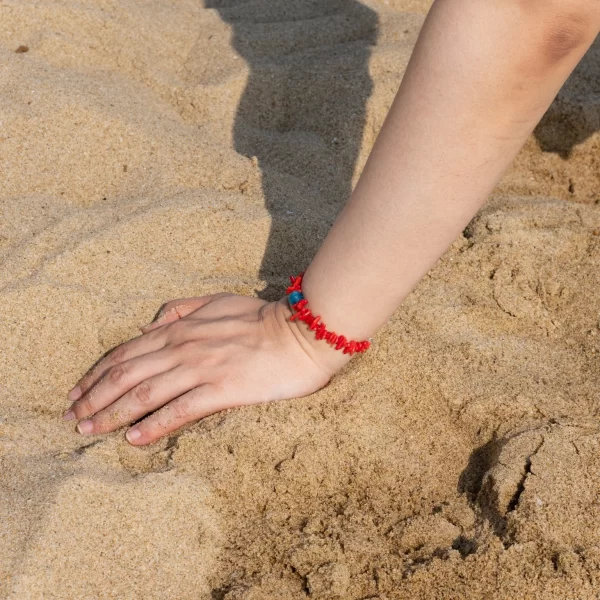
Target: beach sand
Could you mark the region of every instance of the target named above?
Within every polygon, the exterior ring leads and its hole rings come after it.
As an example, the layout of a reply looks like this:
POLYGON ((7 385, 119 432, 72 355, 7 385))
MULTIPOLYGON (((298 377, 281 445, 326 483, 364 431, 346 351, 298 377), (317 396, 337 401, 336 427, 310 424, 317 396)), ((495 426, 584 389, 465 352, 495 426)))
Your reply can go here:
POLYGON ((224 411, 144 448, 130 447, 123 431, 85 439, 61 419, 68 389, 103 353, 137 334, 166 300, 226 291, 273 300, 282 296, 289 276, 306 268, 355 184, 399 84, 429 3, 421 0, 316 1, 118 0, 0 0, 0 574, 0 597, 15 600, 112 599, 293 600, 305 598, 357 600, 506 599, 597 599, 600 587, 600 151, 600 43, 593 46, 484 208, 375 338, 372 350, 353 359, 325 388, 309 397, 224 411))

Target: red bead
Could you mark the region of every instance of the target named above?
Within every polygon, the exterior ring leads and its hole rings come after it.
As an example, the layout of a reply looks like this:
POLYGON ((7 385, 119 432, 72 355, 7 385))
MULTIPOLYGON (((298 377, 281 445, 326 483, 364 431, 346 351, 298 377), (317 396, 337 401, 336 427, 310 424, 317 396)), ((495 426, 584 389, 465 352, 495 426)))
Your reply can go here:
POLYGON ((314 331, 317 327, 318 323, 320 319, 320 316, 316 316, 311 324, 309 328, 314 331))
POLYGON ((316 339, 320 340, 324 338, 326 329, 325 325, 322 321, 317 328, 316 333, 316 339))
POLYGON ((344 350, 344 353, 348 353, 351 355, 355 352, 356 342, 354 341, 349 342, 349 343, 344 350))
POLYGON ((286 293, 290 293, 293 291, 300 291, 301 282, 302 278, 302 275, 298 276, 299 277, 290 276, 290 280, 292 284, 293 285, 289 286, 286 290, 286 293))
POLYGON ((292 306, 296 309, 299 310, 305 307, 308 302, 305 298, 304 298, 300 300, 295 304, 292 306))
POLYGON ((346 340, 345 336, 341 335, 339 337, 335 348, 338 350, 341 349, 344 345, 346 341, 346 340))
POLYGON ((301 311, 296 313, 290 317, 290 320, 300 319, 301 321, 307 314, 311 314, 309 310, 305 308, 304 307, 301 311))
POLYGON ((331 331, 331 336, 329 340, 332 345, 336 343, 338 339, 338 335, 332 332, 331 331))

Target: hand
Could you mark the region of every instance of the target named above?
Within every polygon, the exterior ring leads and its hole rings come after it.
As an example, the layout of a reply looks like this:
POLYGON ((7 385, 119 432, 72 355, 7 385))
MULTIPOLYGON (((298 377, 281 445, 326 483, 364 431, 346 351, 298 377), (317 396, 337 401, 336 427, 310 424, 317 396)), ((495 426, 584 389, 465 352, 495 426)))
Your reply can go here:
POLYGON ((115 348, 82 378, 67 396, 73 403, 64 416, 65 420, 77 419, 79 432, 86 435, 107 433, 148 416, 128 430, 126 437, 134 445, 148 444, 186 424, 227 408, 309 395, 325 386, 333 375, 350 357, 332 349, 326 342, 314 340, 305 324, 287 319, 292 313, 285 297, 275 303, 225 292, 209 296, 176 300, 166 304, 155 321, 141 329, 143 334, 115 348))

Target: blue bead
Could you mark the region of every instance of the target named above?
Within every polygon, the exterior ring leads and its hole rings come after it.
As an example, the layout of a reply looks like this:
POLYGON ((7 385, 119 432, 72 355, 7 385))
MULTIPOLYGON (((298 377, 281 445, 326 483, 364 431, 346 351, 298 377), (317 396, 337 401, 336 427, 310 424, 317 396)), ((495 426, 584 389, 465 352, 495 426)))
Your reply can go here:
POLYGON ((303 295, 302 293, 298 291, 294 291, 289 294, 288 299, 290 305, 294 305, 302 299, 303 299, 303 295))

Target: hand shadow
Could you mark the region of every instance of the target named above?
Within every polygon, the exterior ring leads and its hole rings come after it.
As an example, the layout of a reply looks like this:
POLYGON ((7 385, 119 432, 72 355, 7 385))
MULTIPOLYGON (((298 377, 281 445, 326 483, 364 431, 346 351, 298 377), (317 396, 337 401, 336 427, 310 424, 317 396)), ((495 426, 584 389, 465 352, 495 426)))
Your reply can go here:
POLYGON ((360 149, 365 121, 366 103, 373 89, 368 67, 370 48, 376 42, 378 19, 374 11, 354 0, 206 0, 205 7, 216 9, 223 20, 233 26, 233 46, 249 65, 249 77, 238 107, 234 127, 234 147, 237 152, 250 157, 256 156, 261 172, 266 207, 271 215, 272 224, 258 276, 267 282, 265 290, 256 290, 258 297, 271 301, 283 296, 280 283, 274 281, 283 274, 295 274, 308 265, 351 192, 352 177, 360 149))

